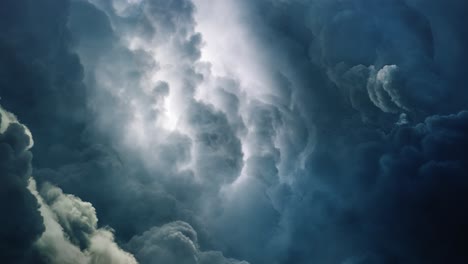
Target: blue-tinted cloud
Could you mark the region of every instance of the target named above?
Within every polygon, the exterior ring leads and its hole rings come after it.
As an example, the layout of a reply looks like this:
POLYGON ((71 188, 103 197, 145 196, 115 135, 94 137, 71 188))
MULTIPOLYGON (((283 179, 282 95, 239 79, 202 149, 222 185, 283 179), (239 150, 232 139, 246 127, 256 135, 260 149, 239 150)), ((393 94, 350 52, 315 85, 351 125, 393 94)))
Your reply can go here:
POLYGON ((467 57, 466 5, 460 1, 380 0, 311 0, 208 1, 200 0, 119 0, 21 1, 2 2, 0 25, 0 93, 2 105, 13 111, 34 134, 35 147, 30 151, 31 133, 16 121, 7 126, 2 111, 2 137, 11 151, 1 161, 6 172, 4 195, 15 189, 21 195, 2 205, 16 209, 4 222, 22 226, 22 215, 30 215, 26 230, 7 227, 0 254, 11 262, 40 260, 59 263, 71 260, 80 263, 246 263, 362 263, 430 263, 467 262, 462 240, 466 235, 466 144, 466 94, 463 90, 467 57), (20 238, 21 243, 5 243, 20 238))

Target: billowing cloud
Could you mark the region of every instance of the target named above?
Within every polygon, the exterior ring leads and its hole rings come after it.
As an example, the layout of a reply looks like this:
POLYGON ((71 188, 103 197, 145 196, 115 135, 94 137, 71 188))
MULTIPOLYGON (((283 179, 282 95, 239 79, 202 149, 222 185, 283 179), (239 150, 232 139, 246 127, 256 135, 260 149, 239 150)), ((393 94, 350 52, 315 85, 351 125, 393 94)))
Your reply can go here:
POLYGON ((466 92, 462 89, 466 73, 468 33, 465 26, 467 4, 454 0, 310 0, 209 1, 199 0, 53 0, 31 1, 4 1, 0 13, 0 101, 30 128, 20 125, 12 115, 2 111, 1 136, 6 153, 0 161, 5 174, 2 206, 13 213, 0 243, 9 261, 67 263, 286 263, 431 263, 466 262, 463 239, 466 235, 466 145, 466 92), (31 161, 32 137, 33 133, 35 158, 31 161), (8 198, 13 189, 18 197, 8 198))
POLYGON ((113 230, 106 228, 97 228, 97 219, 95 210, 90 203, 84 202, 80 199, 72 195, 63 194, 62 190, 47 183, 42 186, 39 193, 36 189, 36 185, 35 181, 31 179, 29 186, 30 191, 34 194, 41 206, 40 211, 44 219, 45 231, 36 243, 40 253, 49 263, 87 263, 91 264, 104 263, 136 264, 137 262, 132 255, 122 250, 114 241, 113 230))
POLYGON ((31 174, 31 163, 32 155, 29 150, 32 144, 32 139, 27 128, 19 123, 14 115, 0 108, 0 161, 1 179, 2 183, 0 189, 0 209, 2 212, 2 219, 0 222, 0 258, 7 263, 27 263, 35 261, 35 253, 33 245, 44 230, 44 226, 42 218, 38 211, 39 205, 33 195, 27 190, 28 180, 31 174))
POLYGON ((170 263, 193 264, 247 264, 247 262, 230 259, 224 257, 221 252, 213 251, 201 251, 199 247, 197 235, 196 231, 187 223, 179 221, 175 221, 164 225, 160 227, 156 227, 144 232, 141 236, 136 236, 130 240, 128 246, 136 255, 140 259, 142 263, 170 263))
POLYGON ((31 177, 32 173, 31 163, 32 157, 30 150, 33 144, 32 136, 27 127, 18 122, 14 115, 0 108, 1 125, 2 167, 3 182, 2 189, 2 208, 4 215, 2 226, 2 237, 1 258, 7 263, 131 263, 137 263, 132 255, 120 249, 114 241, 112 230, 97 227, 97 219, 95 210, 90 203, 84 202, 72 195, 64 195, 62 190, 47 183, 43 184, 40 195, 36 189, 36 181, 31 177))

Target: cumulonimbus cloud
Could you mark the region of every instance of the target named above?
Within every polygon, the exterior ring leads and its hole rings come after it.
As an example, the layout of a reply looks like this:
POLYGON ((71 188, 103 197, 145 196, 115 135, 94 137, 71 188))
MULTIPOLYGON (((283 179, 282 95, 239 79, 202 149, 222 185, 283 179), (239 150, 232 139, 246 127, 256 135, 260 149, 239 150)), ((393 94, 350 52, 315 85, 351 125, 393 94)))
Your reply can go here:
POLYGON ((11 115, 2 110, 1 136, 2 208, 11 212, 1 228, 0 255, 9 262, 34 261, 93 263, 241 263, 244 259, 250 263, 430 263, 465 262, 463 239, 466 235, 466 154, 466 92, 462 89, 467 71, 466 3, 455 0, 343 0, 261 0, 257 1, 151 0, 4 0, 0 9, 0 93, 2 105, 13 111, 34 134, 35 146, 31 151, 32 134, 11 115))

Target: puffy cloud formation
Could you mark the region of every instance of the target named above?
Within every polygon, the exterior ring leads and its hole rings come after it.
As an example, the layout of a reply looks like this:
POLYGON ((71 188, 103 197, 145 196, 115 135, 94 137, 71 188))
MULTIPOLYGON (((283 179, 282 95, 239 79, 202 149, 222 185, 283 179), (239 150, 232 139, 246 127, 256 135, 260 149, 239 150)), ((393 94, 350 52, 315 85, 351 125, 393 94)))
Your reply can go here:
POLYGON ((129 249, 144 263, 173 263, 190 264, 194 263, 207 264, 245 264, 248 262, 225 258, 220 252, 214 251, 200 251, 198 241, 197 234, 193 228, 187 223, 179 221, 175 221, 164 225, 160 227, 156 227, 144 232, 141 236, 136 236, 129 241, 129 249))
POLYGON ((17 122, 16 117, 6 111, 0 107, 0 173, 2 182, 0 186, 0 209, 2 213, 0 224, 0 258, 6 263, 27 263, 35 260, 35 254, 33 245, 35 240, 41 235, 44 230, 44 226, 42 218, 38 211, 39 205, 34 197, 27 189, 28 181, 31 171, 31 163, 32 155, 29 150, 32 145, 32 140, 30 133, 26 127, 17 122))
MULTIPOLYGON (((458 178, 448 166, 442 166, 439 178, 434 167, 424 170, 428 163, 452 163, 466 159, 462 153, 443 158, 426 152, 434 142, 428 143, 430 138, 443 138, 449 141, 436 143, 438 148, 455 150, 448 139, 453 135, 460 135, 466 121, 462 117, 467 104, 455 97, 466 95, 459 89, 459 79, 462 75, 447 73, 447 67, 459 72, 467 69, 446 50, 442 35, 448 30, 457 35, 448 42, 467 43, 463 27, 444 28, 441 23, 455 24, 464 18, 451 7, 466 10, 466 4, 450 2, 451 8, 440 11, 440 1, 382 1, 377 4, 372 1, 246 1, 239 4, 242 8, 244 17, 250 17, 248 25, 256 44, 264 49, 266 65, 272 72, 280 71, 293 86, 293 97, 312 128, 308 132, 313 138, 313 149, 307 155, 304 168, 288 175, 292 182, 289 191, 280 193, 275 199, 286 201, 286 207, 281 213, 280 227, 286 230, 289 247, 284 252, 283 263, 368 263, 442 263, 446 261, 463 261, 467 255, 454 244, 460 245, 458 235, 466 231, 463 225, 455 224, 447 219, 466 219, 466 214, 462 213, 453 218, 448 213, 463 212, 461 208, 452 207, 456 202, 436 186, 447 186, 455 192, 456 186, 464 186, 464 177, 458 178), (442 180, 428 189, 426 183, 437 178, 442 180), (413 152, 420 154, 415 160, 405 155, 413 152), (453 243, 446 251, 443 243, 453 243), (440 227, 444 235, 437 234, 440 227), (428 229, 417 229, 423 225, 428 229)), ((465 52, 458 49, 457 54, 466 58, 465 52)), ((455 142, 464 142, 463 138, 456 138, 455 142)), ((467 197, 457 196, 460 201, 467 197)))
POLYGON ((19 123, 14 115, 0 108, 1 131, 1 163, 2 173, 1 206, 4 213, 1 236, 1 259, 6 263, 137 263, 132 255, 120 249, 114 240, 112 231, 104 228, 97 228, 97 219, 95 210, 90 203, 84 202, 72 195, 64 195, 62 190, 47 183, 43 184, 40 195, 36 189, 36 182, 31 176, 32 170, 31 165, 32 155, 29 151, 33 144, 32 136, 27 127, 19 123))
POLYGON ((47 183, 42 186, 41 194, 37 193, 35 180, 31 176, 32 170, 31 165, 32 155, 29 151, 33 144, 32 136, 27 127, 19 123, 14 115, 0 108, 1 126, 0 134, 2 150, 1 154, 2 182, 1 192, 3 216, 1 238, 1 259, 6 263, 137 263, 132 255, 120 249, 114 240, 112 231, 103 228, 97 229, 97 219, 95 210, 90 203, 84 202, 72 195, 64 195, 62 190, 47 183))
POLYGON ((130 264, 137 263, 134 257, 130 254, 122 250, 114 241, 113 231, 105 228, 97 228, 97 219, 95 210, 90 203, 84 202, 80 199, 72 195, 67 195, 63 193, 61 189, 46 183, 42 187, 38 193, 35 181, 31 179, 29 186, 30 191, 34 194, 41 206, 40 211, 44 219, 45 231, 37 241, 36 246, 43 257, 48 263, 75 263, 79 264, 84 263, 113 263, 130 264))
POLYGON ((318 263, 322 264, 403 263, 467 263, 463 240, 467 233, 467 156, 467 95, 463 86, 468 67, 466 16, 468 5, 458 0, 292 0, 224 1, 186 0, 4 0, 0 9, 0 95, 2 104, 16 113, 35 135, 34 158, 31 165, 32 134, 9 113, 2 111, 1 140, 7 154, 2 155, 2 208, 11 213, 1 228, 0 255, 8 263, 182 263, 318 263))

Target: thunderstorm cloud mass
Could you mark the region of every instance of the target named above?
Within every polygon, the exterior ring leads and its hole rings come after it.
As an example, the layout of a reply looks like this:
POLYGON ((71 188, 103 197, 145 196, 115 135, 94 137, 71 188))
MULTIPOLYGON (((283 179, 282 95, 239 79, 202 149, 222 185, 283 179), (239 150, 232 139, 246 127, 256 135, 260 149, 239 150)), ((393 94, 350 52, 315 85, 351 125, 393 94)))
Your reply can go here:
POLYGON ((468 263, 468 87, 464 87, 468 73, 468 1, 460 0, 0 0, 0 264, 20 264, 459 264, 468 263))

